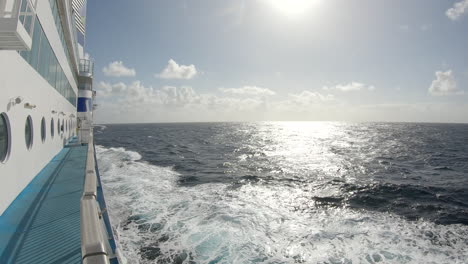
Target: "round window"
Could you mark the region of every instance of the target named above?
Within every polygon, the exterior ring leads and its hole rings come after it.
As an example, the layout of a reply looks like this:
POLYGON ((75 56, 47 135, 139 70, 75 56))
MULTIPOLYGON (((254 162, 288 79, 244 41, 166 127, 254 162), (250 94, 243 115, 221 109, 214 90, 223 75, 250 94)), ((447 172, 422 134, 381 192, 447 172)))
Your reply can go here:
POLYGON ((1 113, 0 116, 0 162, 4 162, 8 158, 10 147, 11 140, 10 137, 10 130, 9 121, 5 113, 1 113))
POLYGON ((31 116, 28 116, 26 120, 25 127, 25 141, 27 149, 31 149, 31 148, 33 144, 33 125, 31 116))
POLYGON ((46 136, 46 122, 44 116, 41 121, 41 136, 42 142, 45 142, 46 136))
POLYGON ((50 130, 51 136, 53 139, 54 135, 54 120, 52 117, 50 125, 50 130))

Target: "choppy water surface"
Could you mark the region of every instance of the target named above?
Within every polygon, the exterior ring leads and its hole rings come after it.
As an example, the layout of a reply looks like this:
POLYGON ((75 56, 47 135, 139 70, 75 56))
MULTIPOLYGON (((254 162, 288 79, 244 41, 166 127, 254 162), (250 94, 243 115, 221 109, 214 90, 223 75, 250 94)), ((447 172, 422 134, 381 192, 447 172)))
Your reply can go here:
POLYGON ((468 263, 468 125, 367 123, 361 124, 314 122, 306 123, 272 123, 151 124, 131 125, 109 125, 95 131, 100 170, 114 227, 117 231, 119 242, 128 263, 468 263))

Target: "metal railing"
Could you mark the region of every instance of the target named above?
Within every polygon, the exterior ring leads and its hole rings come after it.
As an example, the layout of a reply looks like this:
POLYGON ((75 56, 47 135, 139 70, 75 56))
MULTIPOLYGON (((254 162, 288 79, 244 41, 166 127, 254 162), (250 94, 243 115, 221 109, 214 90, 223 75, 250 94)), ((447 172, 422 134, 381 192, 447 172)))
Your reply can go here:
POLYGON ((98 179, 96 174, 95 165, 94 151, 93 136, 91 131, 88 143, 85 178, 83 195, 81 199, 80 209, 81 211, 80 219, 81 233, 81 241, 82 259, 84 264, 110 264, 109 258, 113 253, 108 239, 109 235, 106 228, 103 218, 103 212, 101 209, 97 200, 98 190, 98 179))

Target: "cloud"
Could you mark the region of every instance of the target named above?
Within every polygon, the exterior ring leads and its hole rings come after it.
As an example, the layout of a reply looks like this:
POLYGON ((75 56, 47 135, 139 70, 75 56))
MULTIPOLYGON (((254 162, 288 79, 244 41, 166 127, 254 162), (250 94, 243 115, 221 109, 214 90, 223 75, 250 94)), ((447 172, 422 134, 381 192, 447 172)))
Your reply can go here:
POLYGON ((409 32, 411 29, 409 25, 400 25, 399 28, 400 31, 403 32, 409 32))
POLYGON ((264 88, 255 86, 244 86, 240 88, 219 88, 219 90, 225 93, 236 95, 245 95, 264 96, 268 96, 275 95, 276 93, 268 88, 264 88))
POLYGON ((270 110, 274 115, 282 116, 282 118, 289 119, 299 120, 305 118, 302 114, 311 115, 316 117, 322 115, 323 111, 328 112, 337 102, 334 96, 329 94, 325 95, 314 91, 305 90, 299 93, 289 94, 285 99, 278 101, 272 102, 270 105, 270 110))
POLYGON ((111 84, 107 82, 102 82, 102 81, 97 84, 95 88, 97 92, 99 97, 104 97, 117 96, 121 94, 127 89, 127 85, 121 82, 113 84, 111 84))
POLYGON ((169 59, 167 67, 159 74, 154 75, 159 78, 168 79, 191 79, 197 75, 197 71, 195 66, 193 64, 189 65, 180 65, 176 63, 173 59, 169 59))
POLYGON ((155 89, 152 87, 145 87, 140 81, 136 81, 129 84, 125 84, 121 82, 113 84, 105 82, 100 82, 96 87, 97 95, 98 99, 102 99, 111 102, 117 102, 122 103, 125 107, 134 108, 147 104, 148 105, 160 106, 175 105, 181 106, 199 101, 199 96, 191 87, 185 86, 180 87, 166 86, 159 89, 155 89))
POLYGON ((226 93, 219 95, 213 93, 203 94, 188 86, 177 87, 173 86, 166 86, 155 88, 145 85, 139 81, 126 83, 120 82, 114 83, 102 82, 96 83, 98 109, 95 113, 97 122, 114 123, 159 122, 198 122, 221 121, 237 121, 294 120, 298 121, 317 120, 379 121, 467 122, 468 103, 463 102, 427 103, 416 102, 405 104, 380 104, 372 105, 352 104, 330 94, 307 90, 282 96, 271 97, 265 96, 239 96, 226 93))
POLYGON ((108 122, 151 122, 158 121, 162 122, 179 121, 211 121, 234 120, 249 120, 250 116, 252 121, 259 116, 251 113, 264 113, 267 106, 267 101, 265 97, 252 98, 234 97, 228 96, 222 97, 212 94, 199 94, 192 87, 186 86, 179 87, 171 86, 165 86, 158 88, 143 85, 139 80, 128 84, 120 83, 113 84, 106 82, 101 82, 96 85, 97 95, 97 102, 100 106, 100 111, 97 112, 97 120, 108 122))
POLYGON ((463 94, 463 91, 458 89, 452 70, 445 71, 447 72, 437 71, 435 74, 437 79, 433 81, 429 89, 429 92, 431 95, 440 96, 455 94, 463 94))
POLYGON ((110 63, 109 64, 109 65, 103 68, 103 72, 106 76, 119 77, 129 77, 137 75, 135 69, 131 69, 124 66, 122 61, 115 61, 110 63))
POLYGON ((323 95, 319 93, 305 90, 298 94, 291 94, 289 95, 290 99, 293 103, 297 103, 303 105, 307 105, 320 103, 329 101, 333 101, 335 99, 333 95, 327 94, 329 95, 323 95))
POLYGON ((468 0, 464 0, 454 4, 454 6, 446 11, 446 15, 452 20, 456 20, 460 18, 465 12, 468 8, 468 0))
POLYGON ((348 84, 340 84, 332 87, 328 87, 326 86, 321 89, 326 90, 338 90, 344 92, 348 92, 366 90, 371 91, 375 90, 375 87, 371 85, 367 85, 362 83, 356 82, 352 82, 348 84))

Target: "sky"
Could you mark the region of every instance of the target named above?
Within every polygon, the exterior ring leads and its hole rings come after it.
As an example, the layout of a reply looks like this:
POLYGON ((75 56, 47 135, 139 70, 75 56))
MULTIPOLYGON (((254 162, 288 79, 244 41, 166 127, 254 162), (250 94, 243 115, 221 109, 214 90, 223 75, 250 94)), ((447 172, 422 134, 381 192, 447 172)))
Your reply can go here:
POLYGON ((468 0, 159 0, 88 0, 86 49, 95 62, 94 88, 97 92, 95 118, 97 123, 196 122, 225 121, 329 121, 448 122, 468 122, 468 0))

